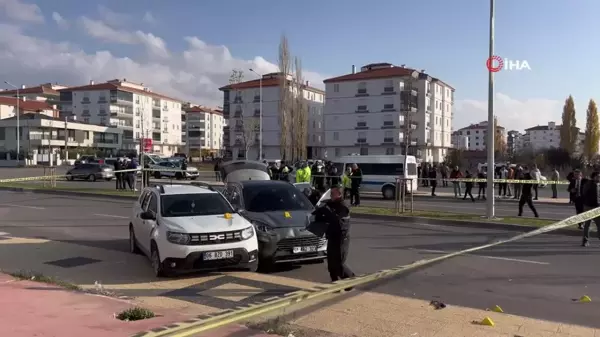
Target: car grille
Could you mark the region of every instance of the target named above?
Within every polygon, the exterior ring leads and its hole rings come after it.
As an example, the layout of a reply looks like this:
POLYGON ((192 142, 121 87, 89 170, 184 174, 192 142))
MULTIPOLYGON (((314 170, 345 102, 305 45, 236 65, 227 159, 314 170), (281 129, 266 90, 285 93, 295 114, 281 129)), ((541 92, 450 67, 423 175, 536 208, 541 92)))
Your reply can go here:
POLYGON ((228 232, 202 233, 203 234, 190 234, 190 245, 200 245, 221 244, 226 243, 237 242, 242 241, 241 231, 230 231, 228 232))
POLYGON ((326 244, 326 239, 322 238, 313 235, 311 236, 299 237, 291 238, 287 238, 280 240, 277 244, 278 249, 283 250, 290 250, 294 247, 310 246, 314 246, 321 247, 326 244))

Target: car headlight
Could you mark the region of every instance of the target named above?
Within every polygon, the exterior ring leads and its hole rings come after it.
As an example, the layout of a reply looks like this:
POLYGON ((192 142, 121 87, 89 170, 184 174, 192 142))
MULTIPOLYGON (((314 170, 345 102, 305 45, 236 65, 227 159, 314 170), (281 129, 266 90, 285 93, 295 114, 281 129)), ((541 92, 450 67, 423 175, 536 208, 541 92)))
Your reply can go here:
POLYGON ((241 232, 241 236, 243 240, 245 240, 249 239, 254 236, 254 228, 251 226, 247 228, 242 230, 241 232))
POLYGON ((273 228, 261 222, 257 221, 252 221, 252 223, 254 227, 257 231, 264 232, 269 232, 273 230, 273 228))
POLYGON ((190 241, 190 237, 188 234, 173 232, 167 232, 167 240, 172 243, 181 245, 185 245, 189 243, 190 241))

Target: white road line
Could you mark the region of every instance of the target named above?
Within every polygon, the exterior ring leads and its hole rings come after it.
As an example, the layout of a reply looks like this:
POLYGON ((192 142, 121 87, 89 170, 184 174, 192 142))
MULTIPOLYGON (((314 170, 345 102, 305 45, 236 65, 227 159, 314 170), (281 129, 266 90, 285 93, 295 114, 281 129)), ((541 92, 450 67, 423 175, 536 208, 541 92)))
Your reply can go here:
POLYGON ((24 205, 14 204, 10 204, 2 203, 4 204, 0 204, 0 206, 3 206, 21 208, 34 209, 43 210, 47 208, 43 207, 35 206, 24 205))
MULTIPOLYGON (((543 265, 550 265, 550 263, 530 260, 517 259, 501 257, 483 255, 469 254, 465 254, 465 255, 477 257, 482 258, 498 260, 525 263, 543 265)), ((436 253, 445 254, 449 253, 449 252, 441 250, 435 250, 419 249, 409 248, 409 250, 413 250, 421 252, 432 253, 436 253)))
POLYGON ((130 217, 125 216, 114 215, 106 214, 93 214, 93 215, 102 217, 117 218, 122 219, 126 219, 130 217))

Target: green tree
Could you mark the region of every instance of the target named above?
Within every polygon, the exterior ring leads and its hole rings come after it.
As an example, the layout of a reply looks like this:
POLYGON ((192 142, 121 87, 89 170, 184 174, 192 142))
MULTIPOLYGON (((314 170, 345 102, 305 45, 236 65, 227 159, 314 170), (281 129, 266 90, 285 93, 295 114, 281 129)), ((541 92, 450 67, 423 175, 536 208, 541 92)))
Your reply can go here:
POLYGON ((576 126, 575 106, 573 98, 570 94, 565 103, 563 109, 562 120, 562 124, 560 128, 560 147, 568 151, 571 156, 575 152, 578 133, 576 126))
POLYGON ((594 100, 590 99, 587 110, 586 121, 585 135, 585 139, 583 153, 585 157, 588 161, 592 160, 598 152, 599 148, 600 134, 599 120, 598 115, 597 106, 594 100))

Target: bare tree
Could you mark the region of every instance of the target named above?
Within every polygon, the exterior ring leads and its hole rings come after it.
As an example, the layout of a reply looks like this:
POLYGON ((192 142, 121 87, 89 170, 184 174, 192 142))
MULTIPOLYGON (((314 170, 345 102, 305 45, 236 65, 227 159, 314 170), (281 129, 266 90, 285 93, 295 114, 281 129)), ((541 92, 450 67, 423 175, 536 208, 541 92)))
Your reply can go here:
POLYGON ((280 81, 279 122, 281 128, 280 149, 281 158, 287 160, 291 160, 291 137, 290 130, 291 122, 292 94, 287 75, 291 73, 291 57, 289 49, 287 37, 282 34, 279 46, 278 64, 281 75, 280 81))
POLYGON ((242 142, 244 147, 245 153, 245 159, 248 159, 248 153, 250 149, 256 142, 258 131, 259 125, 258 121, 256 117, 246 117, 242 119, 242 142))
POLYGON ((235 84, 243 82, 244 76, 243 70, 233 69, 229 79, 229 84, 235 84))
POLYGON ((294 120, 293 126, 294 125, 292 137, 295 141, 294 146, 295 154, 293 160, 306 159, 307 155, 308 129, 308 104, 304 97, 304 90, 306 87, 305 82, 303 77, 301 60, 297 57, 295 57, 294 62, 295 63, 294 70, 294 80, 293 78, 294 85, 293 92, 295 93, 292 112, 294 120))

